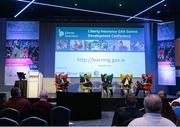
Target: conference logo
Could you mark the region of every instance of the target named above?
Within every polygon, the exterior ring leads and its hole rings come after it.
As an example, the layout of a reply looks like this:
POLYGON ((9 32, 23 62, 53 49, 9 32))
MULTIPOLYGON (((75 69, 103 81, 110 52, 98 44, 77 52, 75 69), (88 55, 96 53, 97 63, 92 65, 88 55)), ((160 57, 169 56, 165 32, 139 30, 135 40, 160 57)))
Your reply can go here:
POLYGON ((99 71, 94 71, 94 76, 98 77, 99 75, 99 71))
POLYGON ((60 28, 59 31, 59 37, 65 36, 64 35, 64 30, 63 32, 60 28))

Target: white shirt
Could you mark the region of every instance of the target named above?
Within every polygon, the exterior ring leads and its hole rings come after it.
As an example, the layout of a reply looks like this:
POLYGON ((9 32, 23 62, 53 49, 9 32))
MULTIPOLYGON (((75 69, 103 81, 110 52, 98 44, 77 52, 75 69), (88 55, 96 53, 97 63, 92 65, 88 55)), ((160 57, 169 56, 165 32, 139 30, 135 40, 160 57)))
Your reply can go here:
POLYGON ((161 116, 161 114, 157 113, 147 113, 142 116, 144 117, 137 118, 130 122, 128 126, 128 127, 132 127, 145 126, 154 126, 152 127, 159 126, 165 126, 172 127, 176 127, 176 125, 174 123, 167 119, 161 116))
POLYGON ((171 102, 171 104, 174 102, 179 102, 180 104, 180 97, 176 99, 171 102))

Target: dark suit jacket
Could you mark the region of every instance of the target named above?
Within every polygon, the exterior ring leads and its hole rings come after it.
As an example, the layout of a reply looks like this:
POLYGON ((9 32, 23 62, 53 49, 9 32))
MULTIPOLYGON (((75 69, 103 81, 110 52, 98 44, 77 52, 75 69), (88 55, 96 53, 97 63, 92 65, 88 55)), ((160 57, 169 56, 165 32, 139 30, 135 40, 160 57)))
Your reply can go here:
POLYGON ((39 101, 33 104, 32 107, 32 113, 33 115, 41 118, 47 120, 45 121, 49 122, 49 113, 50 111, 53 107, 54 106, 50 103, 46 101, 40 100, 39 101))
POLYGON ((112 123, 112 126, 126 126, 134 119, 140 117, 142 117, 144 113, 138 110, 137 108, 133 107, 123 107, 119 108, 119 109, 115 111, 112 123))
MULTIPOLYGON (((81 77, 80 80, 81 83, 84 83, 85 82, 85 78, 83 77, 81 77)), ((87 82, 91 82, 90 81, 87 77, 86 80, 87 82)))
POLYGON ((22 97, 14 97, 16 98, 11 98, 6 102, 5 107, 9 108, 13 108, 18 110, 21 114, 22 118, 28 117, 31 109, 31 105, 29 101, 29 100, 26 99, 22 97))

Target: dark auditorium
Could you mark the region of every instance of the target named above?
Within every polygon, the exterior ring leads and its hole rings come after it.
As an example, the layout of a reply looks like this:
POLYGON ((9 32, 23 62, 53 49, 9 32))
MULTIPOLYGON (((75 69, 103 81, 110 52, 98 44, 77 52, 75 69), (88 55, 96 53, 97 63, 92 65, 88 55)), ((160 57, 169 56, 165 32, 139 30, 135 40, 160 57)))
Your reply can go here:
POLYGON ((180 126, 180 0, 0 0, 0 126, 105 126, 150 127, 160 127, 164 126, 173 127, 180 126))

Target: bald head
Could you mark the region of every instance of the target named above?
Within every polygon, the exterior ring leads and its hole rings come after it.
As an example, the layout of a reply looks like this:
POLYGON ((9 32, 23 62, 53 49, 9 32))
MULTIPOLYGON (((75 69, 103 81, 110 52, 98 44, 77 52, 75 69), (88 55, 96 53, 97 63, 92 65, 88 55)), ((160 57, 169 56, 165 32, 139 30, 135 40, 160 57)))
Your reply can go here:
POLYGON ((40 94, 40 99, 47 100, 48 98, 48 94, 46 90, 42 90, 40 94))
POLYGON ((150 94, 146 96, 144 100, 144 107, 146 111, 146 112, 151 113, 156 113, 160 112, 160 111, 162 107, 162 103, 161 99, 158 95, 152 94, 150 94))

